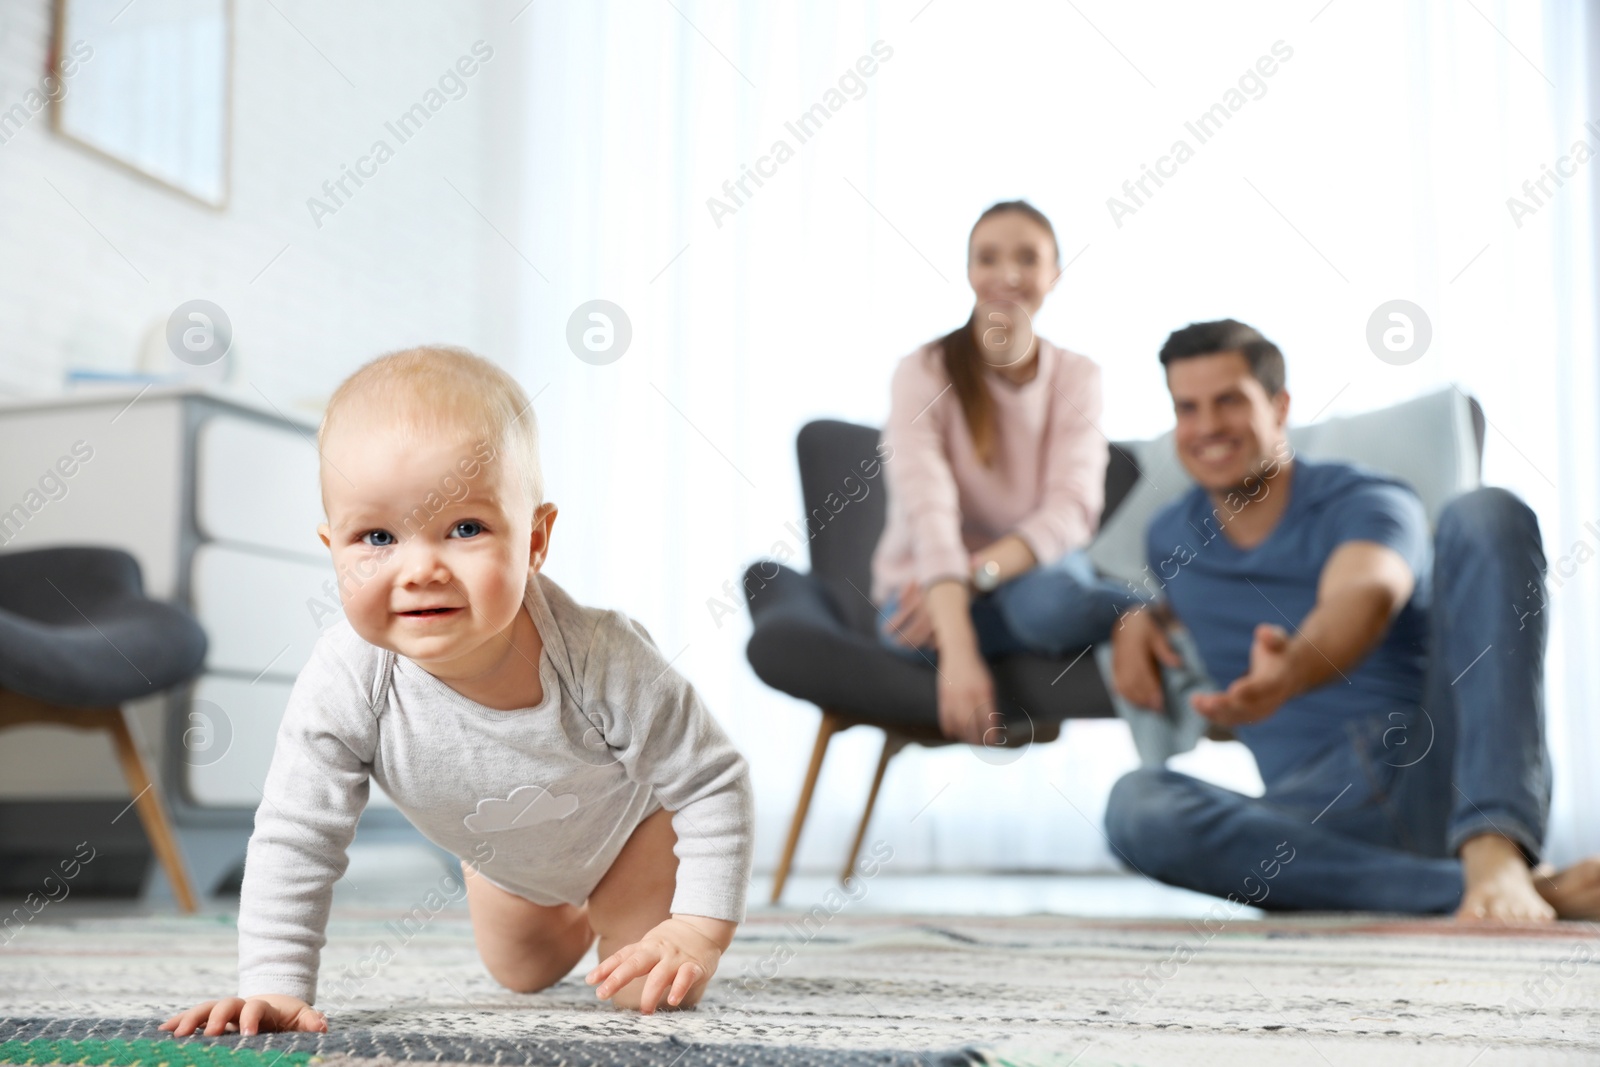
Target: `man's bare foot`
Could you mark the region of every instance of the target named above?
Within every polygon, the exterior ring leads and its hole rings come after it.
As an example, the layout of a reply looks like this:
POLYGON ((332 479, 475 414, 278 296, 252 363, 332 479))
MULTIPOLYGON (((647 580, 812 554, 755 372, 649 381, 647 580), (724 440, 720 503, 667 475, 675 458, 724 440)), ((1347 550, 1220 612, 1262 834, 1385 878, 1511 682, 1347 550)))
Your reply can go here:
MULTIPOLYGON (((1469 922, 1481 921, 1523 923, 1549 922, 1558 917, 1557 908, 1539 893, 1522 851, 1513 841, 1496 834, 1486 834, 1469 839, 1460 849, 1465 887, 1462 901, 1455 916, 1459 920, 1469 922)), ((1600 887, 1594 887, 1591 892, 1600 891, 1600 887)))
POLYGON ((1533 884, 1542 897, 1552 906, 1561 919, 1600 921, 1600 857, 1588 857, 1559 872, 1548 864, 1542 864, 1533 871, 1533 884))

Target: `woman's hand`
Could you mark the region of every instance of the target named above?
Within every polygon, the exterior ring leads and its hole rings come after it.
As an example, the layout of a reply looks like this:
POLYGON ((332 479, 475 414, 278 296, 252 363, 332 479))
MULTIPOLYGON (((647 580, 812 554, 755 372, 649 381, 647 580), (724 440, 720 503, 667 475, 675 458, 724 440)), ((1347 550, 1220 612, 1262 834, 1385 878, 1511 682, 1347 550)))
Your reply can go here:
POLYGON ((172 1030, 175 1037, 181 1037, 197 1031, 204 1024, 204 1036, 217 1036, 235 1029, 244 1036, 263 1032, 294 1031, 328 1032, 326 1017, 305 1002, 291 996, 267 994, 246 999, 235 997, 207 1001, 173 1016, 159 1026, 161 1030, 172 1030))
POLYGON ((907 583, 900 593, 896 611, 890 619, 888 624, 897 641, 909 647, 922 648, 931 644, 934 634, 934 626, 920 584, 914 580, 907 583))
POLYGON ((975 648, 948 654, 942 651, 940 657, 938 689, 939 718, 941 733, 948 739, 979 745, 984 743, 987 732, 1002 723, 996 707, 993 679, 986 664, 975 648))
POLYGON ((695 1002, 715 972, 722 954, 732 937, 735 923, 692 916, 674 916, 651 929, 638 942, 625 946, 602 961, 586 976, 586 983, 598 986, 596 993, 600 999, 610 999, 636 978, 647 975, 639 994, 638 1010, 645 1015, 653 1013, 665 994, 667 1006, 677 1007, 695 1002))
POLYGON ((942 580, 933 584, 924 597, 925 611, 931 620, 938 654, 938 710, 941 733, 948 739, 982 745, 987 730, 1002 723, 996 712, 993 680, 981 654, 977 636, 970 617, 970 598, 964 582, 942 580))

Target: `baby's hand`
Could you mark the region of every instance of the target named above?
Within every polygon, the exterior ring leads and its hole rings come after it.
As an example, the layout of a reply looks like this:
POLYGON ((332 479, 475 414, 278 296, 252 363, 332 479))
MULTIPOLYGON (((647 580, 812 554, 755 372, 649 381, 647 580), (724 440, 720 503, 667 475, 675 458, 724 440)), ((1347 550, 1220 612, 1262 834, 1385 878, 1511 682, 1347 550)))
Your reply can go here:
POLYGON ((244 1035, 253 1035, 259 1032, 302 1031, 326 1032, 328 1028, 325 1016, 301 1000, 290 996, 268 994, 245 999, 234 997, 204 1002, 191 1009, 174 1015, 158 1028, 164 1030, 172 1029, 176 1038, 195 1032, 203 1023, 205 1036, 217 1036, 235 1028, 244 1035))
POLYGON ((589 985, 600 983, 596 991, 599 999, 610 999, 634 979, 647 975, 640 993, 638 1007, 643 1014, 653 1014, 665 993, 668 1006, 679 1007, 688 997, 691 1005, 715 972, 722 953, 731 941, 735 923, 695 916, 674 916, 653 928, 636 943, 626 946, 599 963, 585 978, 589 985))

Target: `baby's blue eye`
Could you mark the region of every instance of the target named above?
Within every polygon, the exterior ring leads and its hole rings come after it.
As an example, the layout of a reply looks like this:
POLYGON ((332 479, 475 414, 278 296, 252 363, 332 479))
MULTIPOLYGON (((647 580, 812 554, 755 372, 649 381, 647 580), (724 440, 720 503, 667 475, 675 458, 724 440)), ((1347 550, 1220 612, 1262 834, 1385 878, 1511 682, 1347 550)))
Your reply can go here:
POLYGON ((482 524, 474 520, 464 520, 459 522, 452 528, 451 536, 454 536, 465 528, 467 532, 459 534, 464 538, 471 538, 482 532, 483 528, 482 524))
POLYGON ((360 539, 363 543, 376 547, 390 547, 396 543, 392 534, 384 530, 372 530, 362 535, 360 539))

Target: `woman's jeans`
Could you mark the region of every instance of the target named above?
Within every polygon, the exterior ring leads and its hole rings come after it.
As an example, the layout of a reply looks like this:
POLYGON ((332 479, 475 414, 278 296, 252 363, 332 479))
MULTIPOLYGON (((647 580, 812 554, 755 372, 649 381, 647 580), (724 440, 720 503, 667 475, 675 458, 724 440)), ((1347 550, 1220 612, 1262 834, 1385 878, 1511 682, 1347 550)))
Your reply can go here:
MULTIPOLYGON (((1052 657, 1106 640, 1121 611, 1142 601, 1129 585, 1098 577, 1084 550, 1068 553, 1051 563, 1037 566, 1003 583, 990 593, 973 596, 971 614, 981 653, 986 659, 1027 652, 1052 657)), ((932 661, 933 648, 915 649, 902 643, 889 624, 898 609, 899 597, 897 590, 880 611, 878 633, 885 646, 910 659, 932 661)))
POLYGON ((1158 766, 1133 771, 1115 783, 1104 820, 1112 852, 1135 870, 1164 882, 1270 909, 1354 910, 1415 913, 1448 912, 1459 906, 1464 886, 1458 848, 1475 834, 1496 833, 1518 843, 1531 862, 1539 857, 1548 814, 1551 780, 1543 729, 1544 559, 1536 517, 1506 490, 1487 488, 1465 493, 1448 504, 1438 521, 1432 575, 1428 670, 1423 703, 1410 715, 1354 717, 1346 722, 1346 735, 1320 750, 1301 753, 1298 767, 1254 799, 1158 766))

